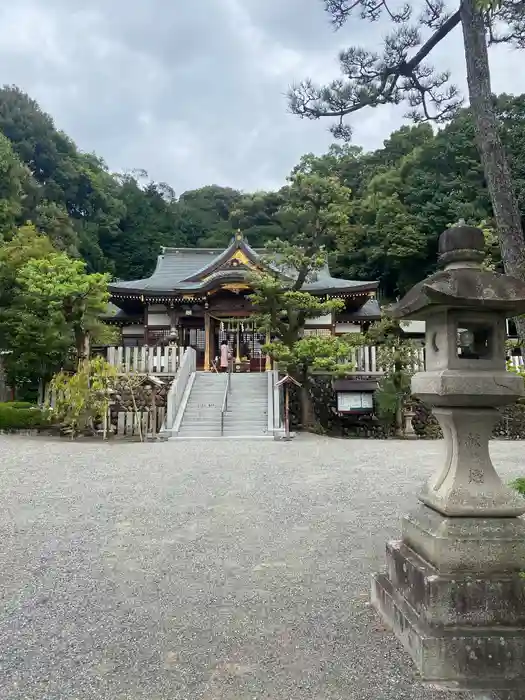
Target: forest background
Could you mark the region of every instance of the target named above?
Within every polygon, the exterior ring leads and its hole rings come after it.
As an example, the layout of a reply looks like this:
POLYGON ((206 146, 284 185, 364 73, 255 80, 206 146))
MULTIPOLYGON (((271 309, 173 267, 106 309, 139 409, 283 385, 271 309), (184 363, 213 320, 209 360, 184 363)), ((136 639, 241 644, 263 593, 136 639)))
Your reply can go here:
MULTIPOLYGON (((56 128, 51 117, 42 111, 34 100, 14 86, 0 89, 0 236, 5 243, 30 222, 58 250, 85 261, 87 272, 107 273, 115 279, 144 278, 152 272, 161 246, 225 247, 236 229, 241 228, 252 247, 262 247, 274 238, 285 239, 293 233, 293 223, 280 215, 287 202, 288 186, 272 192, 243 192, 216 183, 178 194, 168 184, 151 181, 144 170, 113 174, 99 155, 82 152, 68 136, 56 128)), ((426 123, 402 127, 385 140, 382 148, 366 153, 356 145, 334 144, 325 155, 305 154, 294 170, 336 179, 352 192, 347 232, 329 253, 332 272, 345 278, 379 280, 382 299, 393 300, 435 268, 438 236, 447 226, 462 219, 471 224, 483 226, 492 263, 499 266, 498 243, 492 227, 492 211, 468 109, 463 109, 439 132, 426 123)), ((494 97, 498 121, 510 161, 521 212, 525 203, 525 95, 494 97)))

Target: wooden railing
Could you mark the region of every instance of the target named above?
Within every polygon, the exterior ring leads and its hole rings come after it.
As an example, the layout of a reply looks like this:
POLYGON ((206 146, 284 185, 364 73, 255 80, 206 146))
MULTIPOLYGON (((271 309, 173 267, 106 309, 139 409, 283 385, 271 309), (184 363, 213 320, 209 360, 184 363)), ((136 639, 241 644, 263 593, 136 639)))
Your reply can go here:
POLYGON ((109 363, 118 368, 123 373, 136 372, 140 374, 150 374, 175 375, 180 364, 185 349, 177 346, 164 346, 150 347, 146 346, 132 347, 119 347, 108 347, 106 350, 106 358, 109 363))

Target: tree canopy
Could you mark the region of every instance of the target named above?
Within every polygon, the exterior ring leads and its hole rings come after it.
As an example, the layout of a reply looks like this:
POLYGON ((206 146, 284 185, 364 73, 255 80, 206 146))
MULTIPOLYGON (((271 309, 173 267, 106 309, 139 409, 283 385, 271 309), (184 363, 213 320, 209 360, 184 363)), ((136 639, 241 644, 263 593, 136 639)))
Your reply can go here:
POLYGON ((276 213, 287 234, 287 239, 276 239, 267 245, 266 271, 253 275, 254 293, 250 296, 256 312, 255 322, 274 337, 264 348, 300 385, 303 427, 313 423, 311 400, 308 383, 312 369, 343 370, 343 364, 349 355, 349 345, 339 337, 311 337, 306 335, 306 321, 336 312, 345 305, 341 300, 323 299, 302 290, 303 285, 327 263, 327 251, 337 246, 346 233, 351 206, 351 191, 340 182, 337 177, 320 175, 306 164, 290 176, 288 186, 283 189, 283 203, 276 213))

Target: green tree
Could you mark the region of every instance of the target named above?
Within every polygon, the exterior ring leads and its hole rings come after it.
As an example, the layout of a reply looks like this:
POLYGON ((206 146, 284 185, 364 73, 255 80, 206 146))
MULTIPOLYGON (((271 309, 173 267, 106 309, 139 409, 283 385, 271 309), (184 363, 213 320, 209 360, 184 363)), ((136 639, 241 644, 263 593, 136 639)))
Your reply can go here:
POLYGON ((198 189, 184 192, 179 199, 179 204, 181 216, 185 221, 187 236, 189 244, 201 247, 224 247, 228 245, 233 234, 231 216, 241 200, 242 196, 239 191, 231 188, 214 185, 210 185, 198 189))
POLYGON ((111 398, 115 390, 118 375, 117 370, 102 358, 96 357, 89 360, 85 359, 79 365, 75 373, 60 372, 55 375, 50 384, 50 388, 54 391, 55 400, 51 410, 53 417, 61 422, 63 431, 70 434, 72 440, 83 430, 88 428, 94 433, 96 422, 100 420, 103 426, 103 440, 108 438, 108 416, 111 398))
MULTIPOLYGON (((26 225, 17 229, 14 235, 0 247, 0 315, 10 307, 15 295, 16 280, 20 269, 30 260, 46 257, 56 252, 48 238, 42 235, 31 225, 26 225)), ((2 334, 2 326, 0 326, 0 348, 5 349, 2 334)))
POLYGON ((378 280, 384 293, 389 299, 405 292, 421 278, 421 268, 426 266, 427 250, 427 241, 418 228, 418 222, 410 213, 400 199, 396 192, 386 192, 376 191, 356 202, 354 215, 348 238, 345 244, 344 254, 338 256, 338 267, 343 268, 350 277, 378 280))
POLYGON ((397 437, 402 437, 405 431, 405 411, 407 403, 411 395, 411 378, 417 358, 416 348, 413 342, 404 338, 400 323, 385 315, 381 320, 372 324, 367 333, 362 339, 363 344, 377 345, 377 362, 384 372, 375 395, 379 417, 392 427, 397 437))
MULTIPOLYGON (((9 139, 12 147, 22 162, 29 170, 38 187, 32 189, 31 208, 25 208, 25 218, 34 221, 39 213, 34 210, 41 203, 52 203, 62 211, 66 212, 76 233, 76 240, 68 243, 68 247, 78 249, 88 265, 89 269, 98 271, 108 269, 111 265, 104 255, 104 246, 119 232, 118 225, 124 210, 119 198, 119 184, 108 172, 104 162, 92 154, 81 153, 70 138, 56 129, 52 119, 40 109, 38 104, 15 86, 6 86, 0 90, 0 132, 9 139)), ((51 224, 51 230, 56 230, 56 220, 51 224)), ((63 221, 59 226, 64 233, 63 221)))
POLYGON ((20 289, 19 301, 26 309, 30 309, 40 315, 47 313, 64 328, 68 329, 78 360, 82 360, 89 356, 89 339, 99 340, 98 335, 104 332, 104 326, 98 318, 106 309, 109 298, 107 287, 109 276, 102 273, 86 274, 86 263, 80 260, 73 260, 63 253, 54 253, 43 258, 32 258, 18 271, 17 280, 20 289))
POLYGON ((80 257, 79 244, 79 238, 72 221, 64 207, 54 202, 50 202, 43 200, 34 208, 33 217, 34 223, 38 230, 49 238, 55 248, 64 252, 73 257, 80 257))
POLYGON ((107 276, 99 274, 86 274, 84 261, 70 259, 66 254, 57 252, 46 237, 40 235, 31 227, 25 227, 0 250, 0 346, 9 353, 5 356, 6 371, 12 386, 28 386, 49 378, 63 366, 75 367, 78 360, 87 354, 89 337, 98 341, 109 332, 99 320, 100 313, 105 310, 107 303, 107 276))
POLYGON ((38 232, 33 226, 27 225, 16 230, 15 235, 0 247, 0 348, 9 353, 3 357, 9 383, 19 390, 35 384, 41 377, 50 376, 56 367, 60 366, 65 348, 62 344, 62 338, 56 335, 53 328, 35 314, 20 304, 18 277, 20 271, 30 260, 43 258, 52 255, 56 252, 49 240, 38 232))
POLYGON ((286 234, 280 221, 278 215, 284 203, 284 196, 282 191, 275 192, 259 192, 243 195, 230 214, 230 220, 233 228, 242 230, 245 237, 253 247, 260 248, 264 247, 266 243, 277 238, 285 238, 286 234))
POLYGON ((161 184, 149 181, 145 172, 139 172, 119 176, 121 187, 119 196, 126 212, 119 221, 119 233, 104 242, 104 254, 113 262, 115 277, 122 279, 139 279, 148 276, 153 270, 162 246, 187 246, 188 241, 181 225, 181 219, 174 193, 161 184))
POLYGON ((29 173, 17 157, 8 139, 0 133, 0 237, 11 237, 22 210, 22 203, 25 183, 30 177, 29 173))
POLYGON ((313 424, 313 414, 309 382, 311 370, 316 369, 345 371, 345 365, 341 363, 349 356, 349 346, 341 338, 304 336, 306 321, 340 310, 345 304, 340 300, 323 300, 302 290, 304 284, 314 278, 326 264, 326 245, 337 245, 347 231, 351 192, 332 177, 326 178, 314 173, 295 172, 290 178, 290 183, 285 192, 285 202, 278 214, 289 235, 286 241, 278 239, 267 245, 267 271, 253 277, 254 292, 251 298, 257 312, 257 324, 272 335, 272 342, 264 348, 300 384, 302 424, 305 429, 313 424))
MULTIPOLYGON (((525 246, 520 213, 509 164, 498 126, 492 98, 487 42, 506 42, 522 48, 525 44, 525 24, 522 3, 506 0, 488 10, 480 8, 476 0, 463 0, 455 11, 449 12, 443 0, 427 0, 423 13, 414 21, 412 6, 407 3, 398 8, 393 8, 388 0, 324 0, 325 7, 337 27, 341 27, 356 10, 364 20, 374 21, 385 15, 391 23, 393 31, 386 37, 382 54, 353 47, 340 53, 340 63, 345 79, 335 80, 327 87, 317 87, 308 79, 289 92, 292 110, 300 116, 315 119, 326 116, 338 119, 332 131, 337 136, 350 137, 350 129, 344 121, 345 117, 364 108, 406 101, 410 108, 409 115, 419 121, 447 122, 461 103, 456 87, 448 85, 449 74, 436 72, 426 61, 433 51, 458 25, 462 28, 467 70, 468 91, 476 138, 498 231, 505 271, 525 280, 525 246)), ((521 338, 525 341, 525 319, 518 319, 517 324, 521 338)))

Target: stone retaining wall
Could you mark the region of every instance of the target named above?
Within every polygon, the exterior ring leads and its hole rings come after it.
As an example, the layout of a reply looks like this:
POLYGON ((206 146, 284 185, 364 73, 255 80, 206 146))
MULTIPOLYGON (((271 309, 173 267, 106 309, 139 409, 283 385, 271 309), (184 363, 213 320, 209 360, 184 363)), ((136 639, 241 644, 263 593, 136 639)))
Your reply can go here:
MULTIPOLYGON (((336 394, 332 387, 332 377, 318 375, 314 378, 311 393, 313 399, 314 411, 317 422, 317 431, 323 434, 339 437, 381 439, 392 437, 393 432, 375 416, 366 415, 362 416, 339 415, 337 411, 336 394)), ((501 419, 495 427, 492 437, 502 439, 525 440, 525 399, 501 410, 501 419)), ((416 436, 423 439, 437 439, 443 437, 437 421, 427 406, 414 399, 412 424, 416 436)), ((297 393, 292 391, 290 403, 291 423, 292 429, 300 428, 300 407, 297 393)))

